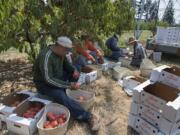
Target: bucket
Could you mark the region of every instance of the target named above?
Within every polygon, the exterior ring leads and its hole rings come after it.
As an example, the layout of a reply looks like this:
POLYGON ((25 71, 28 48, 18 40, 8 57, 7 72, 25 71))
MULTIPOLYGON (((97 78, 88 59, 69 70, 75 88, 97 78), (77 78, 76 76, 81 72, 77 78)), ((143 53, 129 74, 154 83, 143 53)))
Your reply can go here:
POLYGON ((95 94, 92 92, 80 90, 73 90, 67 89, 66 92, 67 96, 72 99, 78 102, 78 104, 79 102, 81 106, 86 110, 87 110, 93 105, 94 101, 95 94), (82 96, 86 99, 82 101, 81 101, 78 99, 81 95, 82 96))
POLYGON ((48 104, 45 108, 44 112, 41 118, 37 124, 37 128, 38 128, 39 135, 64 135, 66 133, 70 117, 70 113, 68 109, 64 106, 59 104, 53 103, 49 103, 51 104, 48 104), (65 123, 63 125, 59 125, 58 127, 47 129, 43 128, 44 124, 47 120, 47 114, 48 112, 52 112, 56 114, 60 114, 64 113, 65 114, 67 119, 65 123))
POLYGON ((116 66, 118 67, 114 67, 112 73, 112 75, 113 79, 118 80, 122 80, 124 77, 132 75, 132 70, 131 72, 128 68, 122 67, 116 66))
POLYGON ((146 77, 146 78, 150 77, 152 70, 156 67, 152 62, 151 60, 145 58, 145 60, 144 58, 140 66, 140 70, 141 76, 146 77))
POLYGON ((128 67, 130 67, 131 59, 131 58, 120 57, 119 60, 121 62, 121 66, 124 67, 130 68, 128 67))

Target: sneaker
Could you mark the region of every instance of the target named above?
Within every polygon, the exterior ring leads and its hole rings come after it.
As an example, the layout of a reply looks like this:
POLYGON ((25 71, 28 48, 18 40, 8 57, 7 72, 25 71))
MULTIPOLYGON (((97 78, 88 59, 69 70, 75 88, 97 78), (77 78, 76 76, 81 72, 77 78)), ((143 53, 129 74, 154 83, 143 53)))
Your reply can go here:
POLYGON ((92 114, 90 119, 88 123, 90 127, 91 131, 98 131, 100 127, 100 121, 96 115, 94 114, 92 114))

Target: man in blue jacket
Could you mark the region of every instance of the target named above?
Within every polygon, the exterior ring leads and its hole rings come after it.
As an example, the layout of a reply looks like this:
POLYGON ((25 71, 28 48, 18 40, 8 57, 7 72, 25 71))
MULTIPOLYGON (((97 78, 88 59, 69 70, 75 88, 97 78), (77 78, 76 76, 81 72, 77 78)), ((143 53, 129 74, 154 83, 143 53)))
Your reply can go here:
POLYGON ((112 52, 111 56, 109 57, 113 60, 118 60, 120 56, 121 58, 123 55, 122 48, 121 50, 118 46, 118 38, 117 34, 114 34, 113 36, 106 41, 106 44, 107 48, 111 50, 112 52))

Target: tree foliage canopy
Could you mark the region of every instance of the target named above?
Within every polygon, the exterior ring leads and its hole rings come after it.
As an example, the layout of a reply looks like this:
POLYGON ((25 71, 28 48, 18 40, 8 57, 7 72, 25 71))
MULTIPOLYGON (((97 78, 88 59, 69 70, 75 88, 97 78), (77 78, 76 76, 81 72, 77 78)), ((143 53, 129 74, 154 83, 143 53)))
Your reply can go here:
POLYGON ((164 21, 170 24, 170 25, 174 24, 175 21, 174 16, 174 4, 172 0, 169 0, 168 6, 167 7, 164 13, 163 17, 163 21, 164 21))
POLYGON ((89 34, 96 38, 101 34, 108 35, 114 32, 120 32, 124 30, 130 29, 133 23, 134 12, 130 1, 126 0, 116 0, 112 2, 111 0, 1 0, 0 3, 0 51, 4 51, 12 47, 18 48, 19 51, 28 53, 32 60, 35 59, 39 49, 43 48, 45 44, 56 40, 57 36, 64 35, 68 36, 71 38, 78 37, 84 32, 89 34))

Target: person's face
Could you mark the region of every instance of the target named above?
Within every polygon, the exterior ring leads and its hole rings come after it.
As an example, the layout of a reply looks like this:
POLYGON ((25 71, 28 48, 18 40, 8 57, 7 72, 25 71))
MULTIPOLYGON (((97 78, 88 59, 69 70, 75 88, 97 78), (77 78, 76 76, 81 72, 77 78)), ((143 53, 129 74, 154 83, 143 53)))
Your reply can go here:
POLYGON ((61 56, 65 56, 68 52, 68 49, 60 45, 58 45, 55 47, 57 55, 61 56))
POLYGON ((134 45, 136 43, 131 41, 135 41, 134 40, 132 37, 129 41, 129 45, 134 45))

